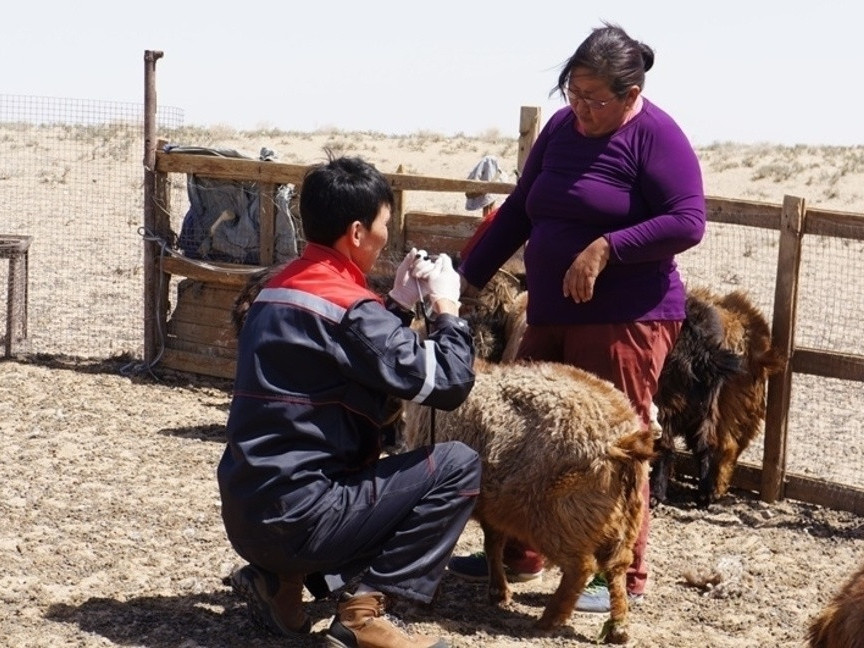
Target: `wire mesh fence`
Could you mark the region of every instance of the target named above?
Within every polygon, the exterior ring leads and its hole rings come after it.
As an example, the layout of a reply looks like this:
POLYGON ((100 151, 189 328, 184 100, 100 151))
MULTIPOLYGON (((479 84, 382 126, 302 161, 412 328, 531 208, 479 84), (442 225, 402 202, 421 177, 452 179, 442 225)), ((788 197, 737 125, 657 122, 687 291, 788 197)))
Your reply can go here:
MULTIPOLYGON (((864 487, 864 440, 858 420, 864 408, 864 389, 859 382, 794 373, 789 411, 787 469, 792 473, 857 487, 864 487)), ((861 323, 864 319, 864 242, 851 239, 806 235, 802 242, 802 260, 799 272, 798 303, 795 321, 795 346, 864 357, 864 343, 861 336, 861 323)), ((706 286, 721 294, 736 290, 745 291, 771 324, 774 310, 774 293, 778 270, 779 233, 775 230, 721 223, 709 223, 706 235, 700 245, 679 256, 679 269, 689 286, 706 286)), ((764 436, 760 436, 742 455, 742 460, 761 466, 764 436)), ((794 271, 781 267, 779 273, 794 271)))
MULTIPOLYGON (((29 301, 27 351, 87 357, 106 357, 123 353, 140 355, 143 343, 142 245, 139 231, 143 210, 143 105, 136 104, 60 98, 0 95, 0 183, 4 198, 0 235, 31 235, 28 280, 29 301)), ((161 128, 181 127, 184 113, 176 108, 160 107, 157 120, 161 128)), ((0 284, 5 305, 8 267, 0 268, 0 284)), ((0 331, 5 331, 8 314, 4 313, 0 331)))

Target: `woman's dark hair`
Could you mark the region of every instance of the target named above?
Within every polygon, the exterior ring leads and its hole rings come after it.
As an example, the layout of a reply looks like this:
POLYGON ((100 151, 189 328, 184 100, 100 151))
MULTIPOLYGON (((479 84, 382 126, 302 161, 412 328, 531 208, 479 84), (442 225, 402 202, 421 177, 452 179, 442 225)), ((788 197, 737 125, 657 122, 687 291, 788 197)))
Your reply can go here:
POLYGON ((334 157, 327 151, 329 161, 312 168, 306 173, 300 192, 300 214, 304 236, 309 242, 330 246, 345 233, 352 222, 359 221, 369 229, 383 205, 393 208, 394 196, 390 184, 376 168, 358 157, 334 157))
POLYGON ((654 64, 654 52, 652 48, 632 38, 619 26, 605 22, 603 27, 595 28, 563 66, 558 78, 557 89, 565 98, 567 85, 572 70, 577 67, 584 67, 594 75, 606 81, 613 93, 622 98, 633 85, 644 88, 645 74, 654 64))

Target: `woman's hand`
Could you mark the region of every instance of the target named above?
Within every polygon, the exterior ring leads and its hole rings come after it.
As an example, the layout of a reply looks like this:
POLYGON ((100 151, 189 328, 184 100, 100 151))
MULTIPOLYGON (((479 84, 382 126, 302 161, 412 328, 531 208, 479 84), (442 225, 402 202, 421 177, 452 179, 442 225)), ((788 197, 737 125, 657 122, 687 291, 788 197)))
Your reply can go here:
POLYGON ((608 242, 603 236, 594 241, 577 256, 565 273, 563 283, 563 296, 572 298, 576 303, 588 302, 593 296, 595 281, 607 264, 610 254, 610 247, 608 242))

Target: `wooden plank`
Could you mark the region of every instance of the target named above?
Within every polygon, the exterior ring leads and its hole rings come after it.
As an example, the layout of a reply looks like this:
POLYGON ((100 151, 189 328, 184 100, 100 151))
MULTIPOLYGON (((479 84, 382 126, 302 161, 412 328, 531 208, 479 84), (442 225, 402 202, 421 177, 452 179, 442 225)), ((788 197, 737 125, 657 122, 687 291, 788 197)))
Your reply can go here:
POLYGON ((790 360, 793 356, 794 342, 794 332, 797 310, 798 284, 802 247, 802 236, 805 214, 804 199, 785 195, 783 203, 783 216, 775 280, 774 311, 772 330, 772 342, 787 360, 780 372, 770 377, 768 382, 763 460, 764 469, 761 496, 763 500, 770 503, 776 501, 780 496, 785 473, 788 426, 788 414, 791 397, 792 370, 790 360))
MULTIPOLYGON (((400 190, 394 190, 394 202, 390 220, 388 224, 388 240, 387 249, 392 252, 395 251, 398 258, 406 249, 406 230, 405 232, 406 221, 404 191, 400 190)), ((401 164, 397 170, 401 173, 403 169, 401 164)))
MULTIPOLYGON (((167 153, 163 151, 156 151, 156 168, 159 172, 192 174, 213 178, 261 183, 292 184, 299 190, 307 172, 312 166, 222 157, 184 153, 167 153)), ((410 191, 457 192, 472 192, 502 194, 509 194, 515 187, 515 183, 489 182, 395 173, 391 174, 384 174, 394 190, 410 191)))
POLYGON ((706 201, 706 214, 709 221, 755 227, 774 230, 780 229, 782 214, 782 207, 776 204, 753 201, 736 200, 707 196, 706 201))
POLYGON ((834 211, 808 208, 804 233, 857 240, 864 240, 864 215, 834 211))
POLYGON ((521 175, 525 162, 530 151, 539 134, 541 127, 541 108, 537 106, 523 106, 520 110, 519 133, 519 139, 517 155, 517 173, 521 175))
POLYGON ((426 176, 420 176, 408 174, 384 174, 395 190, 466 193, 510 194, 515 187, 515 183, 497 182, 490 182, 462 179, 457 179, 426 176))
MULTIPOLYGON (((156 126, 157 100, 155 74, 156 61, 162 56, 162 52, 148 49, 145 54, 144 152, 143 209, 143 221, 144 231, 150 236, 144 237, 143 261, 144 284, 143 288, 144 322, 143 357, 145 364, 150 365, 156 358, 159 348, 159 331, 164 330, 165 311, 159 308, 167 303, 161 295, 162 275, 158 270, 159 246, 155 241, 149 239, 153 236, 162 236, 168 233, 169 228, 163 232, 163 224, 159 219, 158 212, 166 210, 169 192, 164 189, 167 185, 165 174, 155 171, 156 150, 158 145, 156 139, 156 126)), ((167 236, 162 240, 171 240, 167 236)))
POLYGON ((249 181, 259 183, 284 184, 301 184, 310 166, 289 164, 279 162, 221 157, 210 155, 183 153, 167 153, 163 151, 156 151, 156 170, 165 173, 179 173, 199 175, 205 177, 239 181, 249 181))
POLYGON ((229 351, 232 358, 236 351, 236 338, 232 329, 222 326, 213 326, 201 321, 191 321, 185 318, 172 318, 167 325, 167 336, 180 342, 186 342, 204 346, 225 349, 229 351))
MULTIPOLYGON (((835 510, 842 510, 864 516, 864 489, 849 485, 845 485, 787 472, 782 490, 784 497, 807 503, 825 507, 835 510)), ((759 493, 763 478, 763 469, 758 465, 740 461, 736 466, 731 482, 733 488, 759 493)), ((690 453, 678 451, 675 460, 675 472, 680 475, 686 475, 695 479, 697 475, 696 463, 690 453)))
POLYGON ((414 247, 436 253, 445 253, 452 257, 456 257, 460 255, 461 251, 465 244, 465 239, 431 232, 408 232, 405 245, 407 249, 414 247))
POLYGON ((160 362, 161 366, 174 370, 196 374, 229 379, 233 380, 235 376, 235 360, 223 358, 170 348, 166 348, 163 352, 160 362))
POLYGON ((208 305, 199 301, 194 302, 184 301, 179 301, 172 314, 171 320, 176 320, 198 324, 203 323, 208 326, 212 326, 229 329, 231 325, 230 320, 230 309, 220 306, 216 306, 208 305))
POLYGON ((854 487, 797 475, 788 475, 784 493, 785 497, 836 510, 842 510, 851 512, 860 516, 864 516, 864 490, 854 487))
POLYGON ((236 287, 219 284, 214 284, 192 279, 183 279, 177 286, 178 304, 184 300, 196 300, 205 305, 221 308, 228 311, 233 308, 234 302, 239 291, 236 287))
POLYGON ((251 275, 262 269, 262 266, 254 266, 213 262, 195 260, 176 255, 162 257, 161 262, 163 271, 169 274, 182 276, 228 287, 235 287, 239 288, 245 285, 251 275))
POLYGON ((236 348, 231 348, 220 345, 212 345, 205 342, 179 338, 171 336, 166 339, 166 348, 202 356, 212 357, 217 359, 234 361, 236 358, 236 348))
POLYGON ((179 300, 172 314, 170 322, 174 320, 223 329, 233 335, 230 309, 220 305, 213 305, 200 301, 179 300))
POLYGON ((405 214, 406 228, 409 233, 429 232, 434 233, 445 233, 449 236, 462 239, 465 241, 473 235, 482 220, 480 216, 468 215, 446 214, 418 211, 412 211, 405 214))
POLYGON ((144 361, 149 364, 154 360, 159 348, 159 331, 163 330, 167 316, 168 292, 168 284, 159 266, 161 258, 161 247, 155 239, 171 240, 170 213, 170 186, 167 174, 145 170, 144 187, 144 227, 145 231, 153 235, 144 238, 144 285, 143 289, 144 313, 144 361))
POLYGON ((792 370, 796 373, 801 373, 825 377, 864 382, 864 356, 852 355, 799 347, 795 349, 792 361, 792 370))
POLYGON ((216 285, 185 278, 178 286, 178 297, 176 306, 167 325, 167 333, 172 339, 228 349, 233 357, 236 342, 231 315, 236 291, 228 290, 216 285))

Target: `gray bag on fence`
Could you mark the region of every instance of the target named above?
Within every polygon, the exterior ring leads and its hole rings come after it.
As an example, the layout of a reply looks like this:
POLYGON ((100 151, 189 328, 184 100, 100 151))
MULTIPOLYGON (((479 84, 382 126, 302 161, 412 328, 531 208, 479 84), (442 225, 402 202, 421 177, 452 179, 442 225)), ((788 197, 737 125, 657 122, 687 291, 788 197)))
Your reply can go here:
MULTIPOLYGON (((194 174, 187 174, 187 189, 190 205, 182 223, 178 246, 187 257, 200 259, 256 265, 260 265, 260 228, 259 217, 260 191, 257 183, 251 182, 201 177, 194 174)), ((275 193, 275 217, 274 262, 279 263, 298 256, 297 233, 289 205, 295 191, 292 184, 277 185, 275 193)), ((167 146, 165 152, 218 156, 242 159, 252 159, 231 149, 223 149, 185 146, 167 146)), ((268 161, 276 157, 270 149, 262 148, 259 160, 268 161)))

